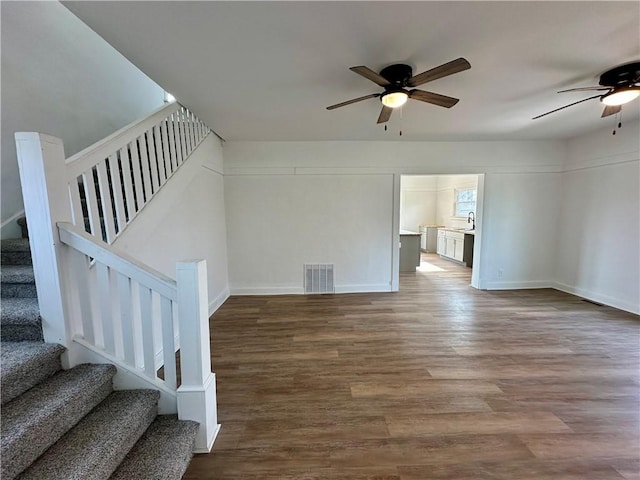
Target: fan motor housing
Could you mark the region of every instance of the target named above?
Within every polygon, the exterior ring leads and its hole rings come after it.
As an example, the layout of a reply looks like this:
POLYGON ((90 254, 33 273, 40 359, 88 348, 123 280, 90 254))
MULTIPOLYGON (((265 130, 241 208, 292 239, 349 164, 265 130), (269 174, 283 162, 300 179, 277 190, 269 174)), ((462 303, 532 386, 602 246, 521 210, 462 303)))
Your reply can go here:
POLYGON ((635 62, 614 68, 603 73, 600 77, 599 84, 608 87, 613 87, 629 85, 633 85, 640 77, 640 62, 635 62))
POLYGON ((406 86, 407 83, 412 76, 412 67, 408 65, 404 64, 394 64, 384 68, 380 71, 380 75, 390 82, 393 86, 397 87, 401 87, 406 86))

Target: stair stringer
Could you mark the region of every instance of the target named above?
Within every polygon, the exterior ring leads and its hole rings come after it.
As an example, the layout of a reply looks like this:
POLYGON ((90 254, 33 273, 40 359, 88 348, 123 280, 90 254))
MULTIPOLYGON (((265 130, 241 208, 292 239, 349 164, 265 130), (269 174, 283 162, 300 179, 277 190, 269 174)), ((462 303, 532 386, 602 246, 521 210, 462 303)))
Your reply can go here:
POLYGON ((115 357, 103 351, 78 337, 73 339, 73 350, 74 362, 81 363, 101 364, 108 363, 114 365, 117 371, 113 379, 113 386, 114 390, 124 390, 151 389, 159 391, 160 395, 158 403, 158 415, 177 414, 178 412, 176 392, 171 390, 161 381, 154 381, 146 376, 140 371, 121 362, 115 357))

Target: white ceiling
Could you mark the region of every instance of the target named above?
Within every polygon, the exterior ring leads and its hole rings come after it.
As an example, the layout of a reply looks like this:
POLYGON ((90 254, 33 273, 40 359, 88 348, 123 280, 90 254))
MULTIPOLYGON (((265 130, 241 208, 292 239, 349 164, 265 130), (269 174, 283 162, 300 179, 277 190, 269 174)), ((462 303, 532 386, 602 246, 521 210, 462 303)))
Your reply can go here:
MULTIPOLYGON (((397 140, 401 128, 404 140, 505 140, 565 138, 614 124, 614 118, 600 119, 602 105, 594 99, 536 121, 531 117, 591 95, 592 91, 556 94, 556 90, 597 84, 600 73, 614 66, 640 59, 640 2, 558 2, 482 2, 103 2, 71 1, 62 3, 155 81, 191 108, 226 140, 397 140), (409 63, 417 73, 462 56, 472 64, 472 69, 423 85, 419 88, 462 99, 451 110, 412 100, 403 108, 402 117, 395 111, 386 133, 376 122, 381 106, 375 98, 328 112, 324 107, 383 89, 347 69, 351 66, 365 65, 377 71, 392 63, 409 63)), ((640 117, 640 100, 623 107, 623 121, 640 117)))

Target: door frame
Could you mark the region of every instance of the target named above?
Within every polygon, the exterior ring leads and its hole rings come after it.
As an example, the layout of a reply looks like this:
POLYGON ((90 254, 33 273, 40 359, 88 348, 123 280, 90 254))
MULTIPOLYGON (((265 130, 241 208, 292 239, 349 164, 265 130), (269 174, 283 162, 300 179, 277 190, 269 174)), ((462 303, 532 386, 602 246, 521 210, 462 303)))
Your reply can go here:
POLYGON ((393 203, 392 226, 392 268, 391 291, 399 291, 399 279, 400 217, 401 183, 401 177, 406 176, 440 176, 463 175, 477 175, 477 181, 476 226, 474 244, 474 251, 471 281, 471 286, 477 289, 483 289, 481 271, 482 240, 483 234, 483 218, 485 191, 485 173, 444 173, 440 174, 436 173, 398 173, 393 175, 393 203))

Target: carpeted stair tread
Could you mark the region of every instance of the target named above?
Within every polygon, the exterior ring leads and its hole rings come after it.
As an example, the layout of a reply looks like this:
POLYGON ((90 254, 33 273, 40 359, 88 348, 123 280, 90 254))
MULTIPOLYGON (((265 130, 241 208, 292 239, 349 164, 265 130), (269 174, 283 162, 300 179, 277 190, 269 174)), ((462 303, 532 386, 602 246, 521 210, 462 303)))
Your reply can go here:
POLYGON ((180 480, 185 472, 191 459, 199 424, 192 421, 181 421, 174 415, 164 415, 157 417, 126 457, 115 473, 111 476, 109 480, 180 480))
POLYGON ((0 337, 3 342, 35 341, 42 342, 43 339, 40 312, 37 298, 33 297, 16 297, 14 298, 3 298, 0 305, 0 337))
MULTIPOLYGON (((72 480, 92 480, 107 479, 115 470, 132 447, 156 417, 159 392, 154 390, 115 391, 109 396, 17 478, 21 480, 61 479, 72 480)), ((157 478, 148 475, 148 479, 157 478)))
POLYGON ((25 238, 19 238, 17 239, 3 239, 0 244, 1 264, 4 266, 9 265, 32 265, 30 246, 29 245, 29 240, 25 238))
POLYGON ((32 463, 48 448, 52 445, 66 432, 112 392, 112 380, 116 370, 113 365, 94 365, 84 364, 65 371, 60 371, 6 404, 2 407, 1 448, 0 452, 2 459, 0 478, 10 480, 32 463))
POLYGON ((37 293, 36 289, 33 269, 31 265, 3 265, 0 271, 0 278, 2 290, 1 293, 2 298, 14 298, 37 297, 37 293))
POLYGON ((2 267, 0 277, 2 283, 33 283, 35 280, 33 268, 31 265, 7 265, 2 267))
POLYGON ((37 342, 3 342, 1 346, 0 359, 2 367, 0 373, 1 405, 5 404, 52 375, 61 369, 60 356, 65 350, 63 346, 56 344, 48 344, 37 342))
POLYGON ((23 298, 18 297, 14 298, 6 298, 1 301, 1 319, 2 325, 9 324, 39 324, 40 314, 39 306, 37 298, 29 297, 23 298))

